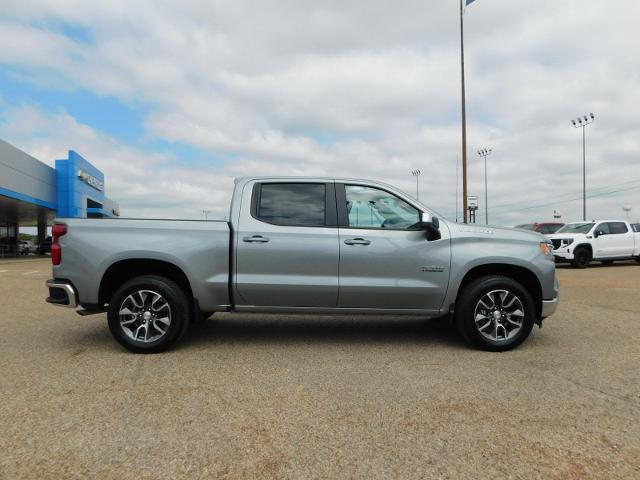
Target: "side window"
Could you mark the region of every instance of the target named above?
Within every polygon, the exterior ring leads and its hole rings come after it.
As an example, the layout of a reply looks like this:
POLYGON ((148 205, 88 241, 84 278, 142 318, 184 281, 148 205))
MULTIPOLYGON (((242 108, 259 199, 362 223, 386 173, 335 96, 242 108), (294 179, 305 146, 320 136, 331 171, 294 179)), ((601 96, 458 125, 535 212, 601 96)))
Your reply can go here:
POLYGON ((277 225, 288 226, 325 226, 325 208, 326 184, 302 183, 263 183, 256 190, 257 199, 254 209, 254 215, 260 220, 277 225))
POLYGON ((383 190, 371 187, 352 185, 345 185, 349 226, 355 228, 375 228, 408 229, 419 221, 419 211, 400 198, 383 190))
POLYGON ((602 232, 602 234, 610 234, 611 232, 609 228, 609 224, 607 223, 602 223, 598 225, 595 230, 596 231, 602 232))
POLYGON ((626 224, 623 222, 610 222, 609 224, 608 222, 609 229, 611 234, 622 234, 627 233, 628 230, 626 224))

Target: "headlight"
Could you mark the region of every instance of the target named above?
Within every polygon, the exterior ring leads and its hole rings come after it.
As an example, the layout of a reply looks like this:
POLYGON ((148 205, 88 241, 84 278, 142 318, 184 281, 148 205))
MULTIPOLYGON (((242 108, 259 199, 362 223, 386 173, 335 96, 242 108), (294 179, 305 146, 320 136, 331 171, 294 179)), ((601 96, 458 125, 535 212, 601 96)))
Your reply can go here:
POLYGON ((545 242, 540 242, 539 247, 541 252, 545 255, 552 255, 553 249, 553 247, 551 243, 545 242))

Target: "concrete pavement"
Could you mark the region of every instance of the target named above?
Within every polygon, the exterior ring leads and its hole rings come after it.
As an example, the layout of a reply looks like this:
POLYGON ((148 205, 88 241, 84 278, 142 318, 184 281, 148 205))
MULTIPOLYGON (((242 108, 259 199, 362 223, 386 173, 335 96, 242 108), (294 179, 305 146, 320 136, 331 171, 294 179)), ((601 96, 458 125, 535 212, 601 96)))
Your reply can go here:
POLYGON ((49 260, 0 264, 0 478, 111 478, 115 479, 212 478, 640 478, 640 266, 632 263, 578 270, 559 267, 562 300, 558 311, 517 350, 503 354, 471 350, 452 333, 419 318, 343 317, 311 317, 221 314, 193 327, 179 347, 164 354, 142 356, 128 353, 110 338, 104 314, 85 317, 45 303, 44 281, 49 275, 49 260))

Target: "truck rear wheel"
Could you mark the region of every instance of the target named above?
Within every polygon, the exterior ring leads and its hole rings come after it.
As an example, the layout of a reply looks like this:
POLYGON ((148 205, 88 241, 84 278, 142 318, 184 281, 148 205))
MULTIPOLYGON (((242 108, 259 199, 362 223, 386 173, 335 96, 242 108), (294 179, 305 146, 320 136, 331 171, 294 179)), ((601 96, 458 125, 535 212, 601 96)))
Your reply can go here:
POLYGON ((575 268, 580 268, 580 269, 588 267, 591 261, 591 255, 590 251, 586 248, 582 247, 577 247, 574 252, 574 258, 570 264, 575 268))
POLYGON ((113 337, 122 345, 129 350, 136 353, 153 353, 162 351, 167 349, 182 337, 188 328, 190 316, 190 309, 188 300, 183 290, 174 282, 164 277, 152 275, 146 275, 129 280, 118 289, 109 302, 108 315, 108 324, 113 337))
POLYGON ((531 295, 521 284, 510 278, 497 275, 487 275, 474 280, 467 285, 462 292, 456 311, 456 327, 465 340, 476 347, 489 351, 504 351, 512 349, 521 344, 529 335, 533 327, 535 318, 535 306, 531 295))

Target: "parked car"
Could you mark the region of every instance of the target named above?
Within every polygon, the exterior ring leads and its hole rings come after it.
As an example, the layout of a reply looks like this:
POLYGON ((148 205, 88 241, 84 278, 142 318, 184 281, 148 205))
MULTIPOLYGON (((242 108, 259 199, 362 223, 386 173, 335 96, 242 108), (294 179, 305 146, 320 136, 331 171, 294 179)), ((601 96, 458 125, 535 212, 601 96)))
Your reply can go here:
POLYGON ((559 222, 544 222, 542 223, 534 223, 517 225, 513 228, 518 228, 527 230, 531 230, 539 233, 547 235, 555 233, 555 232, 566 224, 559 222))
POLYGON ((484 350, 499 351, 514 348, 528 337, 534 324, 554 313, 559 299, 551 243, 536 233, 503 228, 459 224, 439 219, 432 211, 412 197, 388 185, 376 182, 319 178, 261 177, 236 179, 228 221, 190 221, 114 219, 57 219, 53 227, 52 261, 54 278, 48 281, 49 303, 75 308, 82 305, 81 314, 107 311, 108 324, 114 339, 133 352, 154 352, 168 348, 184 334, 190 322, 219 311, 354 314, 408 314, 439 317, 455 326, 466 341, 484 350))
POLYGON ((592 260, 597 260, 605 264, 610 264, 617 260, 636 259, 640 264, 640 233, 635 232, 628 222, 620 220, 595 220, 590 222, 577 222, 567 224, 550 237, 554 248, 554 256, 557 261, 564 262, 570 262, 575 268, 586 268, 592 260))
POLYGON ((52 237, 48 236, 47 236, 43 242, 38 245, 37 250, 37 254, 42 255, 44 255, 48 253, 51 253, 52 243, 52 237))
POLYGON ((30 241, 19 241, 18 243, 19 251, 20 255, 27 255, 32 253, 36 253, 37 249, 37 247, 30 241))

